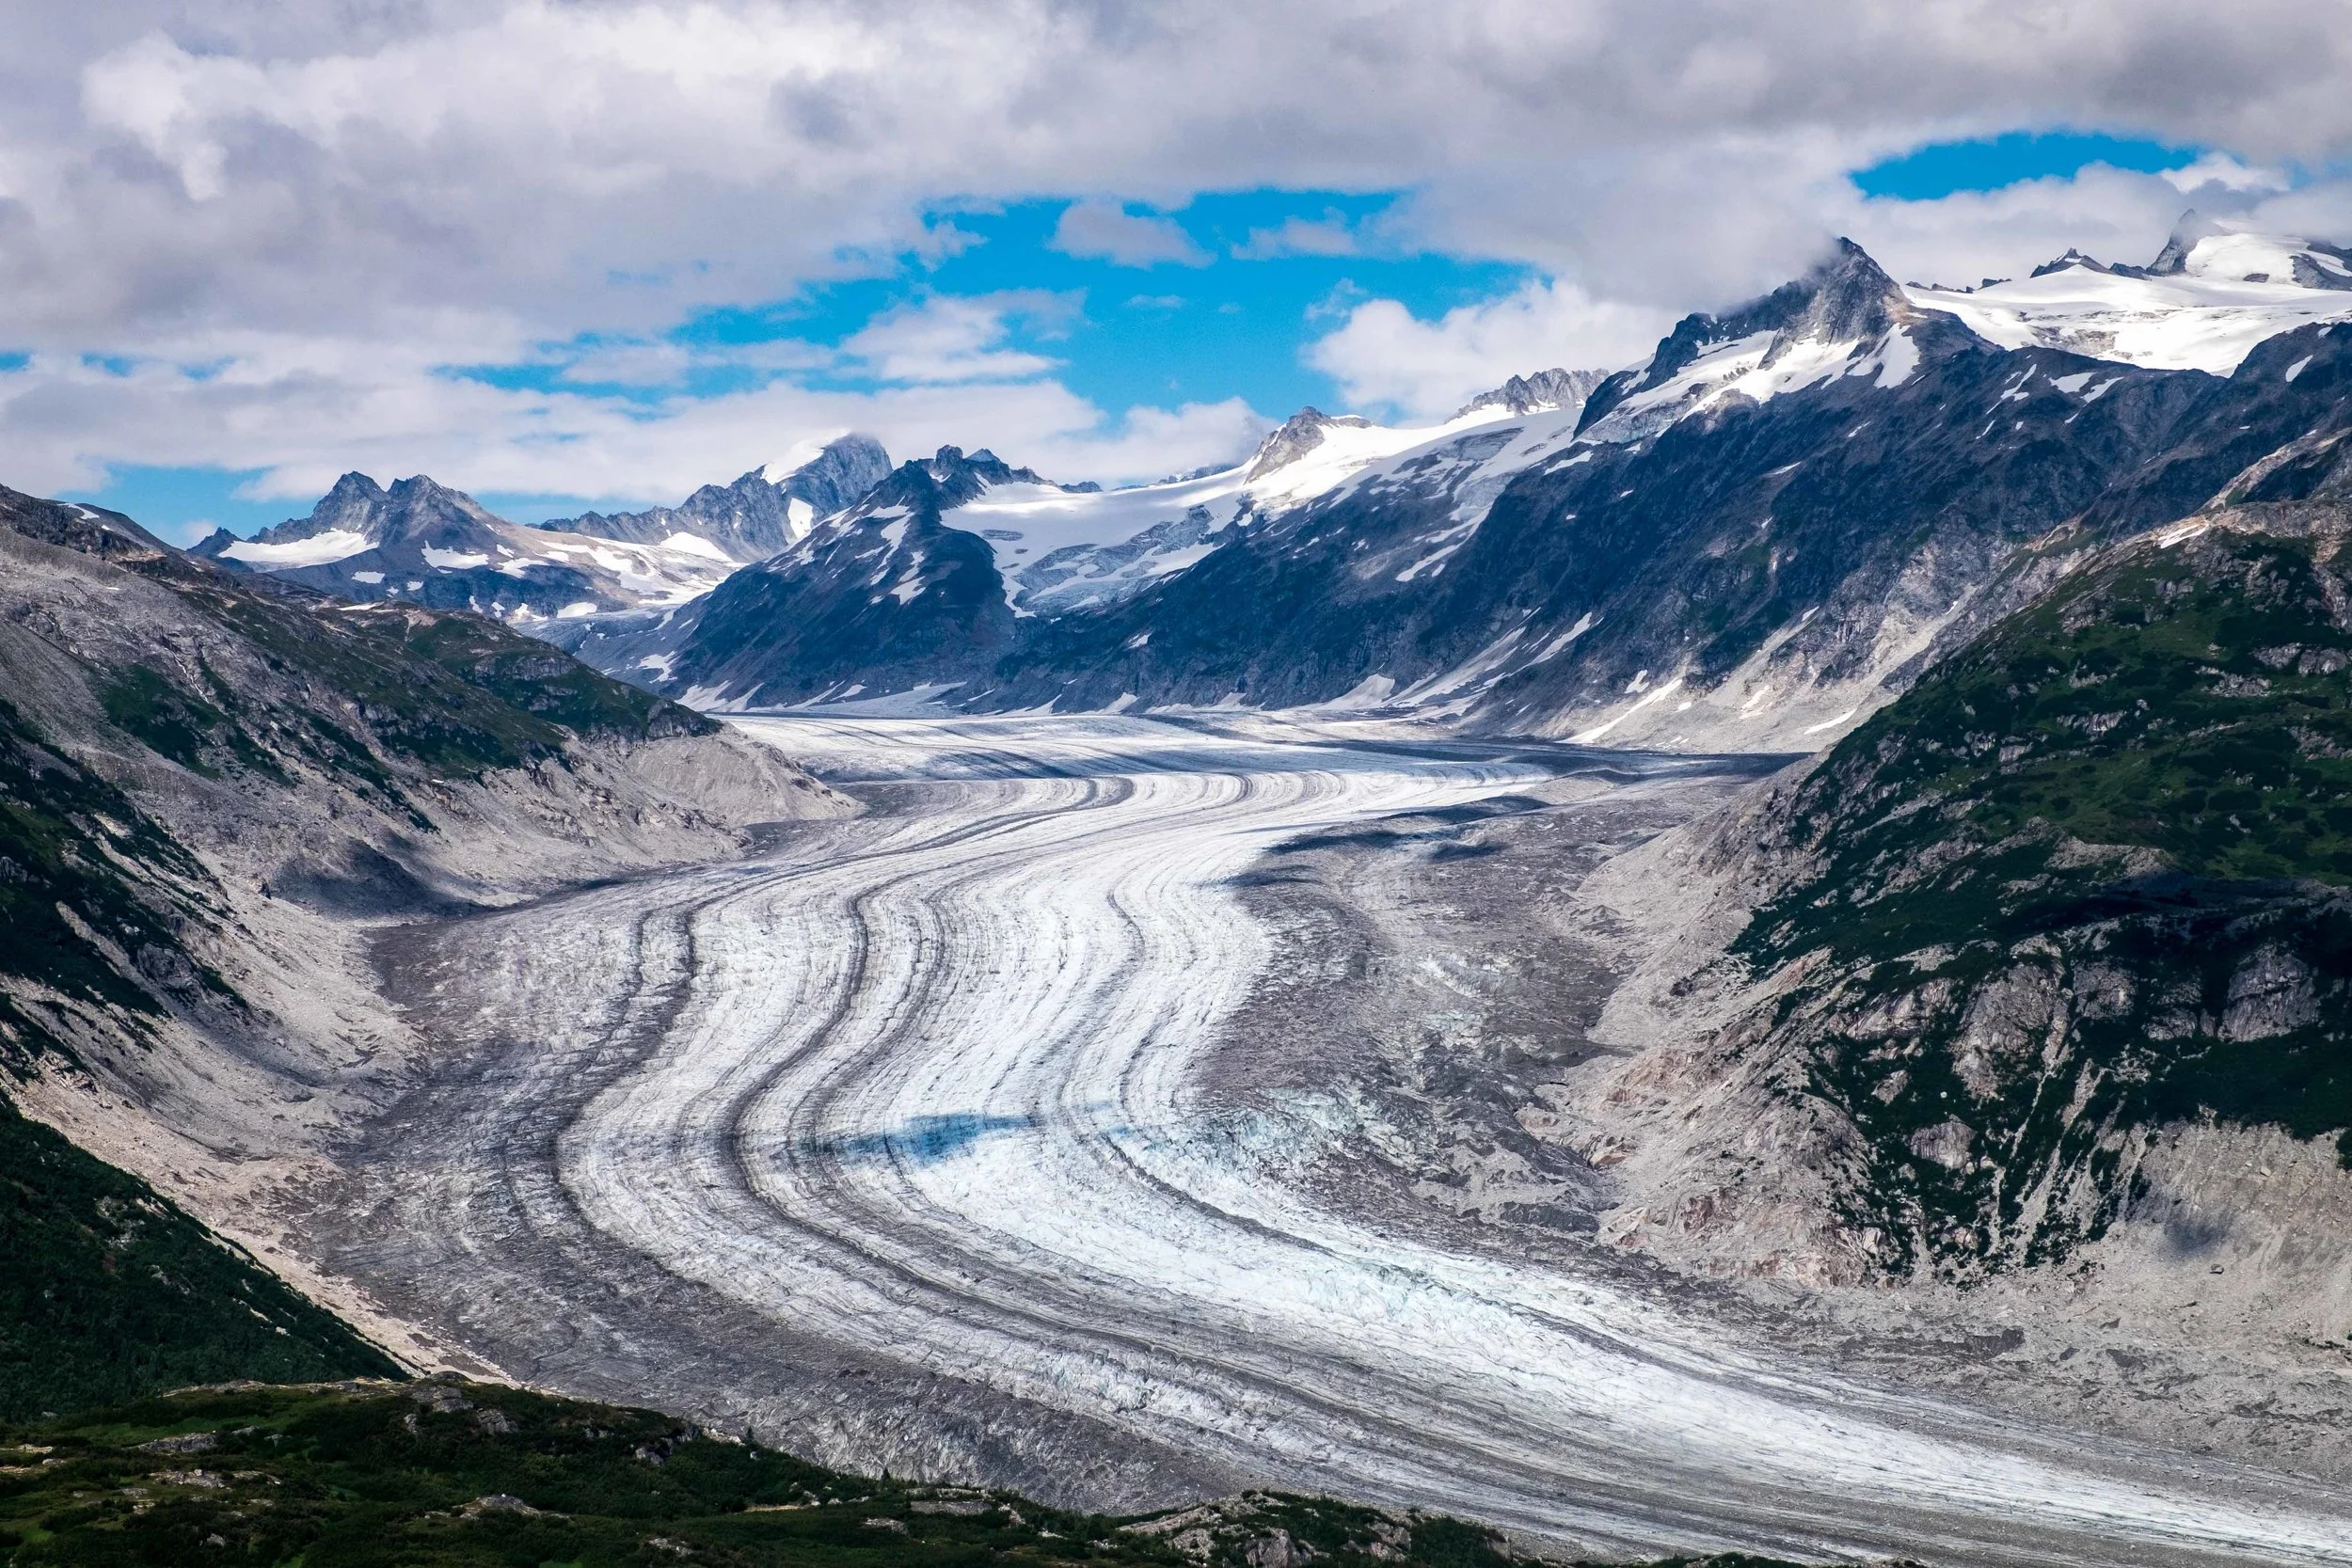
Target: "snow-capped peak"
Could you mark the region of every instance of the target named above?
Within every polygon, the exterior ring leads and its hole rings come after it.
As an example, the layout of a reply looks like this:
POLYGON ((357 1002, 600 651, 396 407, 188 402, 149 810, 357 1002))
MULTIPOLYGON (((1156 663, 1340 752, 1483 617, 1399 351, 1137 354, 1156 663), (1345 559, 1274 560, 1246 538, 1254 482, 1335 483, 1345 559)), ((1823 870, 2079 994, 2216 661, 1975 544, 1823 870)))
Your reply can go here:
POLYGON ((1841 238, 1832 255, 1798 279, 1724 315, 1693 314, 1683 319, 1645 363, 1607 378, 1585 401, 1579 436, 1610 443, 1643 439, 1692 414, 1741 398, 1755 402, 1846 375, 1868 376, 1876 385, 1892 388, 1907 380, 1918 364, 1918 350, 1909 335, 1921 314, 1899 286, 1858 245, 1841 238))
POLYGON ((2041 346, 2158 369, 2192 369, 2227 375, 2265 339, 2313 322, 2352 319, 2352 253, 2339 245, 2308 238, 2234 230, 2193 212, 2185 214, 2152 264, 2107 263, 2073 249, 2022 279, 1992 281, 1973 291, 1915 286, 1909 295, 1918 306, 1955 314, 1979 335, 2008 348, 2041 346))
POLYGON ((1329 432, 1335 429, 1371 429, 1371 421, 1359 416, 1331 416, 1307 405, 1264 438, 1243 474, 1244 481, 1255 481, 1293 463, 1324 444, 1329 432))
POLYGON ((1526 375, 1513 375, 1500 387, 1474 397, 1455 412, 1454 419, 1488 411, 1499 414, 1518 415, 1580 407, 1606 376, 1602 372, 1553 368, 1526 375))

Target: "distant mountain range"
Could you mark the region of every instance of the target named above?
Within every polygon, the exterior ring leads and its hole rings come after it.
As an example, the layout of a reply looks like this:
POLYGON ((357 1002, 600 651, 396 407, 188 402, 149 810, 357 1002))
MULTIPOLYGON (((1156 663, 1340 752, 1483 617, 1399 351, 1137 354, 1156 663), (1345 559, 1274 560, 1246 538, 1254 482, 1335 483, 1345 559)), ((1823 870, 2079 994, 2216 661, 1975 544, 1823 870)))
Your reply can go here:
POLYGON ((851 505, 890 472, 891 463, 882 445, 870 437, 852 434, 831 442, 812 461, 775 476, 767 468, 753 469, 727 485, 704 485, 677 507, 611 515, 594 513, 539 524, 540 529, 657 546, 681 535, 714 545, 734 560, 747 562, 776 554, 808 532, 817 520, 851 505))
POLYGON ((2250 461, 2344 415, 2310 366, 2334 362, 2352 317, 2352 261, 2328 243, 2224 231, 2190 214, 2151 265, 2107 264, 2073 251, 2025 278, 1964 289, 1899 284, 1850 243, 1804 277, 1735 311, 1685 318, 1643 364, 1612 375, 1557 369, 1512 379, 1438 426, 1401 429, 1306 408, 1235 467, 1120 490, 1060 484, 985 452, 950 449, 892 470, 879 443, 852 436, 780 478, 758 469, 672 508, 516 528, 421 477, 383 490, 350 475, 310 517, 242 544, 216 534, 199 552, 363 599, 404 596, 503 616, 624 678, 703 706, 746 708, 921 693, 972 709, 1326 705, 1613 742, 1808 751, 1834 739, 2041 580, 2017 564, 2052 528, 2090 515, 2115 538, 2192 511, 2250 461))
POLYGON ((2273 251, 2327 271, 2332 247, 2193 231, 2136 277, 2078 258, 2036 278, 1966 293, 1900 285, 1850 244, 1805 277, 1737 311, 1686 318, 1644 364, 1605 379, 1560 371, 1512 381, 1438 427, 1400 430, 1306 409, 1234 469, 1137 488, 1080 495, 949 451, 913 466, 794 546, 688 605, 563 626, 550 633, 599 667, 703 705, 760 707, 915 690, 978 709, 1329 705, 1617 742, 1795 751, 1824 745, 2034 586, 2010 567, 2052 528, 2091 512, 2119 536, 2191 511, 2248 463, 2344 413, 2306 368, 2342 354, 2352 292, 2253 278, 2273 251), (2130 332, 2041 320, 2066 288, 2133 318, 2130 332))
POLYGON ((849 504, 890 471, 887 454, 872 438, 851 435, 830 443, 815 459, 772 480, 762 469, 747 473, 728 486, 706 486, 678 507, 610 516, 595 514, 528 527, 499 517, 467 496, 420 475, 384 486, 366 474, 346 473, 307 516, 281 523, 246 541, 218 530, 191 552, 235 569, 263 572, 359 602, 397 601, 478 612, 528 628, 537 623, 689 600, 715 586, 738 567, 781 549, 808 530, 817 516, 849 504))

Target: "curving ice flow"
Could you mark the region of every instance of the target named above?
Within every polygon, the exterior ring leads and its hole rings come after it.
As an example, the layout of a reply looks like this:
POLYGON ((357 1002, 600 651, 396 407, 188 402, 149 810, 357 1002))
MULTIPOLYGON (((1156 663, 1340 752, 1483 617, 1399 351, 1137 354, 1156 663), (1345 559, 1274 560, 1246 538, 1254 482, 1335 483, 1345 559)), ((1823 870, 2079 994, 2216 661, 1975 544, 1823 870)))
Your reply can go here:
MULTIPOLYGON (((585 995, 624 984, 586 931, 663 907, 678 917, 679 973, 650 1033, 603 1068, 548 1146, 564 1199, 601 1237, 790 1331, 977 1385, 1028 1407, 1073 1413, 1273 1483, 1450 1510, 1596 1551, 1754 1546, 1839 1558, 1883 1551, 1981 1563, 2352 1562, 2352 1499, 2322 1487, 2016 1424, 1778 1363, 1764 1347, 1615 1283, 1383 1235, 1284 1179, 1314 1151, 1312 1131, 1213 1111, 1190 1070, 1243 1007, 1272 950, 1240 908, 1230 880, 1288 835, 1525 788, 1549 765, 1507 752, 1266 743, 1134 720, 885 721, 739 720, 837 779, 897 780, 925 803, 859 824, 859 837, 591 895, 546 920, 490 927, 488 971, 585 995)), ((580 1056, 485 1080, 479 1094, 526 1100, 580 1071, 580 1056)))

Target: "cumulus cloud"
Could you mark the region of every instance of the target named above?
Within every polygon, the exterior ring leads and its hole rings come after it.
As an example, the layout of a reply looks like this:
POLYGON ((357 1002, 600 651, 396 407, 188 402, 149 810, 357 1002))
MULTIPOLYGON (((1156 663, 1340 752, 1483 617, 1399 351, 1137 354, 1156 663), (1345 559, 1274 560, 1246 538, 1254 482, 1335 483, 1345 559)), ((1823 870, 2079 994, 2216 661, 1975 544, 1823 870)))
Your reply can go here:
POLYGON ((2292 179, 2281 169, 2251 166, 2227 152, 2208 151, 2180 168, 2165 171, 2162 177, 2178 191, 2192 195, 2211 186, 2232 193, 2284 191, 2292 186, 2292 179))
MULTIPOLYGON (((1763 285, 1796 232, 1818 237, 1820 192, 1853 166, 1932 138, 2044 124, 2108 125, 2318 166, 2352 138, 2352 36, 2340 3, 2109 0, 2049 11, 2000 0, 1941 0, 1894 12, 1871 0, 1817 0, 1802 8, 1709 6, 1706 21, 1629 0, 1570 8, 1517 0, 1472 8, 1382 8, 1308 0, 1276 13, 1231 0, 1168 9, 1130 0, 930 0, 856 8, 807 0, 644 0, 587 7, 525 0, 346 8, 212 7, 200 27, 175 0, 31 1, 9 8, 0 244, 0 316, 19 340, 215 318, 258 326, 361 318, 421 304, 504 309, 562 330, 660 324, 697 302, 776 298, 797 283, 932 244, 916 213, 924 200, 1119 188, 1174 205, 1196 191, 1263 185, 1413 190, 1431 243, 1525 261, 1612 293, 1625 277, 1702 292, 1763 285)), ((1072 241, 1140 261, 1188 257, 1165 219, 1090 200, 1067 214, 1072 241)))
POLYGON ((261 470, 245 494, 308 504, 342 472, 356 467, 385 477, 422 471, 469 489, 639 503, 674 502, 701 484, 792 453, 818 433, 871 430, 896 452, 928 451, 941 445, 988 446, 1059 478, 1124 482, 1240 457, 1255 444, 1267 423, 1238 399, 1111 415, 1050 379, 919 383, 864 390, 818 388, 782 379, 739 393, 624 402, 572 391, 534 392, 437 374, 428 364, 386 362, 370 343, 304 341, 252 354, 222 373, 199 373, 158 360, 109 367, 81 356, 37 355, 23 369, 0 372, 0 428, 10 432, 10 483, 47 492, 93 487, 122 456, 121 431, 139 431, 139 463, 261 470))
POLYGON ((1004 346, 1017 318, 1051 326, 1073 314, 1079 302, 1070 296, 1041 291, 1009 291, 983 296, 938 296, 887 311, 843 343, 845 356, 862 362, 883 381, 932 384, 1013 379, 1041 374, 1058 364, 1053 358, 1004 346))
POLYGON ((1358 235, 1340 214, 1328 211, 1321 220, 1291 216, 1276 227, 1252 229, 1244 241, 1232 249, 1236 259, 1258 260, 1295 255, 1341 256, 1355 254, 1359 248, 1358 235))
POLYGON ((1476 394, 1518 374, 1554 367, 1613 371, 1644 356, 1671 324, 1671 317, 1654 309, 1597 301, 1571 285, 1531 283, 1502 300, 1456 308, 1434 321, 1418 318, 1395 299, 1372 299, 1353 306, 1342 325, 1311 345, 1310 361, 1336 379, 1353 404, 1393 410, 1409 419, 1441 419, 1476 394))
POLYGON ((1147 267, 1166 263, 1194 266, 1208 264, 1211 258, 1176 221, 1166 216, 1130 213, 1121 203, 1086 199, 1070 205, 1059 215, 1050 246, 1072 256, 1106 260, 1122 266, 1147 267))
POLYGON ((2070 178, 2028 181, 1990 192, 1962 192, 1931 202, 1854 198, 1838 213, 1843 230, 1899 278, 1936 283, 1975 285, 1987 277, 2016 277, 2073 247, 2107 261, 2144 264, 2152 260, 2182 213, 2184 198, 2168 178, 2093 166, 2070 178))
MULTIPOLYGON (((2186 199, 2228 196, 2235 217, 2351 238, 2352 198, 2338 181, 2277 190, 2269 169, 2339 167, 2352 140, 2352 30, 2343 0, 2089 0, 2058 8, 2004 0, 1813 0, 1802 7, 1492 0, 1474 8, 1117 0, 924 0, 855 8, 826 0, 443 0, 291 7, 252 0, 23 0, 0 10, 0 350, 35 353, 0 395, 0 454, 17 483, 113 461, 219 462, 300 472, 407 430, 440 467, 464 454, 539 487, 556 452, 600 483, 623 483, 606 446, 669 487, 732 470, 710 451, 740 438, 746 463, 791 433, 727 426, 725 409, 833 420, 832 394, 776 386, 646 420, 641 402, 680 371, 662 337, 705 308, 782 300, 811 284, 938 260, 972 237, 925 215, 949 206, 1122 192, 1142 205, 1079 199, 1056 232, 1071 251, 1136 265, 1207 260, 1165 213, 1204 191, 1272 187, 1411 193, 1384 221, 1384 242, 1522 263, 1552 282, 1431 321, 1364 300, 1312 352, 1353 396, 1424 411, 1507 369, 1627 356, 1630 324, 1730 303, 1802 267, 1832 233, 1851 232, 1905 275, 1958 279, 2012 272, 2070 245, 2144 260, 2186 199), (1846 171, 1930 141, 2065 125, 2231 150, 2165 179, 2106 172, 1943 203, 1867 203, 1846 171), (634 388, 628 409, 485 388, 440 366, 545 361, 547 342, 610 344, 564 384, 634 388), (130 376, 76 368, 87 353, 131 361, 130 376), (711 466, 674 475, 691 432, 711 466)), ((1035 434, 1159 428, 1104 415, 1041 379, 1051 368, 977 318, 932 306, 881 324, 860 347, 899 407, 1040 408, 1035 434)), ((1294 254, 1340 244, 1343 230, 1304 222, 1242 243, 1294 254)))

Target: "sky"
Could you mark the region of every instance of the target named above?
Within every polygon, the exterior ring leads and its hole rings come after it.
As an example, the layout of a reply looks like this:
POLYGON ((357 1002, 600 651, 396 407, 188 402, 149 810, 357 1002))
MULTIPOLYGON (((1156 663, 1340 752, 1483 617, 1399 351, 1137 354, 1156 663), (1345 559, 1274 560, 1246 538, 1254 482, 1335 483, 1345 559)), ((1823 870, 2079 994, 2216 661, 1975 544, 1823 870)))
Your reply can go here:
POLYGON ((118 507, 182 541, 299 515, 343 471, 432 475, 521 520, 663 502, 865 429, 900 456, 980 445, 1061 479, 1125 483, 1232 459, 1300 405, 1432 421, 1516 372, 1636 362, 1681 313, 1730 305, 1784 280, 1848 234, 1900 277, 1951 283, 2018 274, 2069 247, 2144 262, 2187 207, 2248 227, 2352 239, 2352 0, 17 0, 0 12, 0 484, 118 507))

